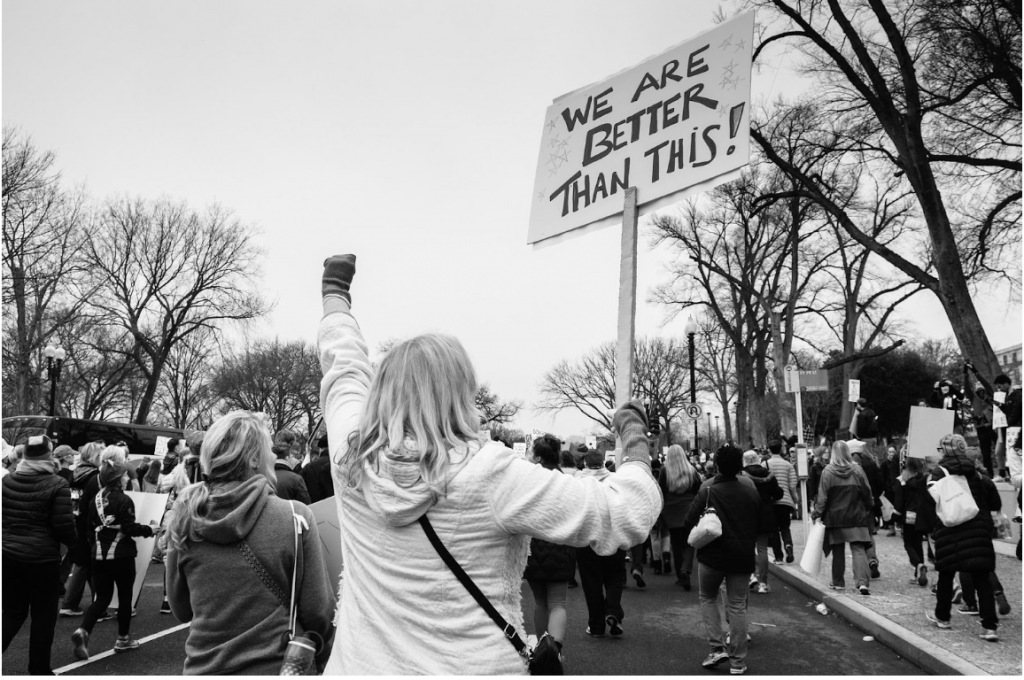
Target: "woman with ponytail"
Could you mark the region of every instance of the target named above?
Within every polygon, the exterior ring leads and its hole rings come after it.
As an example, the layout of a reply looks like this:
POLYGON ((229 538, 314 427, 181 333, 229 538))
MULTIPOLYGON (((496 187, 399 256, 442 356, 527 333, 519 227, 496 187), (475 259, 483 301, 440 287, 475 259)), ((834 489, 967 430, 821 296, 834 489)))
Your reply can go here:
POLYGON ((279 673, 287 642, 283 633, 288 629, 294 568, 294 593, 300 630, 315 641, 317 668, 321 668, 330 649, 335 596, 324 566, 315 517, 305 505, 276 497, 271 440, 261 416, 245 411, 233 411, 214 423, 205 434, 199 461, 205 480, 185 487, 175 503, 173 518, 169 523, 166 565, 167 595, 173 615, 182 622, 191 622, 183 674, 226 674, 271 675, 279 673), (295 521, 305 526, 299 537, 299 555, 295 554, 295 521))

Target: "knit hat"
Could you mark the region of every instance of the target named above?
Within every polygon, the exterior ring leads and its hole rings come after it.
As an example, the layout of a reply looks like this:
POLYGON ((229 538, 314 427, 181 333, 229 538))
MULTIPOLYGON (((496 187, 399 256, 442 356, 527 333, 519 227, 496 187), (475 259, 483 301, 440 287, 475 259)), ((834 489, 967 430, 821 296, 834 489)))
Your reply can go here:
POLYGON ((24 450, 24 455, 25 459, 31 459, 40 460, 49 458, 53 449, 51 440, 45 435, 29 437, 24 450))
POLYGON ((594 469, 599 469, 604 467, 604 454, 596 449, 590 449, 585 456, 585 464, 587 468, 594 469))
POLYGON ((201 448, 204 440, 205 432, 203 431, 196 431, 186 435, 186 445, 193 455, 199 456, 201 452, 201 448))
POLYGON ((744 452, 742 461, 744 467, 760 464, 760 456, 755 450, 749 450, 744 452))
POLYGON ((956 434, 947 434, 940 439, 939 448, 943 450, 944 455, 956 455, 967 456, 967 445, 963 436, 956 434))
POLYGON ((116 461, 112 459, 107 459, 100 464, 99 473, 99 482, 102 487, 108 486, 120 480, 127 471, 127 467, 125 463, 116 461))

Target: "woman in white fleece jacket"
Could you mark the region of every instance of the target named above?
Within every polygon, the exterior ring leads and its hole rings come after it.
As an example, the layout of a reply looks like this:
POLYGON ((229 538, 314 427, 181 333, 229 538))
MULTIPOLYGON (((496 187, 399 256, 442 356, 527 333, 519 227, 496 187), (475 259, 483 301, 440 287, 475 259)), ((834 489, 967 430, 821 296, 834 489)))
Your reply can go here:
POLYGON ((663 501, 650 471, 643 410, 636 402, 617 411, 614 421, 625 451, 618 473, 606 483, 559 474, 525 461, 498 442, 482 442, 473 398, 478 385, 466 352, 454 337, 423 335, 391 348, 374 375, 359 327, 351 313, 349 288, 355 269, 354 255, 329 257, 323 276, 324 316, 320 324, 319 345, 322 369, 321 403, 328 432, 344 565, 340 587, 335 643, 324 675, 386 675, 527 674, 526 662, 448 568, 428 540, 417 521, 425 512, 442 542, 500 614, 525 638, 520 598, 522 577, 531 535, 559 544, 589 546, 602 555, 642 541, 659 515, 663 501))

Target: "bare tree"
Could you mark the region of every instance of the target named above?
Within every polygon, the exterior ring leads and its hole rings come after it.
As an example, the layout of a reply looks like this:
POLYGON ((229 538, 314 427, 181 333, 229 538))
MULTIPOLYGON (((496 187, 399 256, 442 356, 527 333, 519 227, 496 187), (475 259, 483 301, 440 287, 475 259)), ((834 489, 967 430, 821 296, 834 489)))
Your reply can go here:
POLYGON ((168 360, 174 348, 204 328, 217 333, 224 322, 252 320, 270 311, 258 288, 260 251, 255 244, 253 230, 216 204, 200 214, 183 203, 124 198, 108 202, 87 237, 85 254, 97 291, 88 301, 95 324, 126 330, 134 340, 129 352, 146 381, 145 391, 139 396, 133 419, 140 424, 147 421, 168 360))
POLYGON ((58 392, 63 414, 93 420, 130 419, 132 395, 138 391, 142 376, 127 350, 133 341, 126 332, 94 325, 85 316, 78 316, 58 331, 61 345, 66 348, 67 357, 64 363, 58 392))
POLYGON ((512 421, 522 408, 522 401, 514 400, 502 401, 499 396, 491 392, 487 383, 479 386, 475 398, 475 404, 481 415, 481 425, 493 424, 498 425, 504 425, 512 421))
POLYGON ((212 360, 217 349, 218 339, 210 329, 204 328, 174 346, 168 357, 161 386, 156 395, 156 405, 174 428, 206 429, 212 423, 213 417, 212 409, 217 400, 210 384, 213 372, 212 360))

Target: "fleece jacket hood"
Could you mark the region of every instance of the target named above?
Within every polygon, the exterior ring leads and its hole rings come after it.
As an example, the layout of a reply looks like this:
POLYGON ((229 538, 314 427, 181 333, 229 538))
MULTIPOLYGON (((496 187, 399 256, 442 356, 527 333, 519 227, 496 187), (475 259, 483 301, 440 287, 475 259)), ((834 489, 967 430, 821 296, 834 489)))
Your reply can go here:
POLYGON ((237 485, 211 495, 207 503, 208 513, 202 524, 201 535, 204 540, 219 544, 228 544, 242 540, 248 535, 262 512, 272 492, 270 483, 263 475, 257 475, 237 485))
MULTIPOLYGON (((374 511, 381 514, 388 525, 396 528, 414 523, 438 501, 438 494, 427 485, 420 472, 421 455, 413 438, 406 438, 398 450, 389 450, 378 457, 375 465, 365 461, 360 488, 367 502, 374 511)), ((448 451, 449 465, 445 475, 445 486, 449 484, 475 455, 504 446, 499 442, 492 442, 482 445, 474 440, 448 451)))
POLYGON ((854 473, 852 465, 837 465, 833 463, 828 466, 837 477, 844 478, 850 478, 854 473))
POLYGON ((593 478, 600 482, 603 481, 612 474, 607 468, 603 467, 599 468, 585 468, 579 472, 578 477, 581 478, 593 478))

